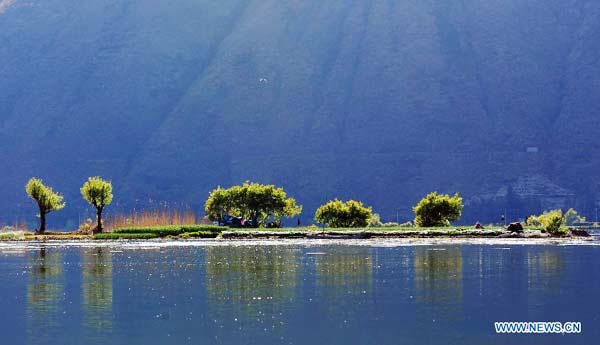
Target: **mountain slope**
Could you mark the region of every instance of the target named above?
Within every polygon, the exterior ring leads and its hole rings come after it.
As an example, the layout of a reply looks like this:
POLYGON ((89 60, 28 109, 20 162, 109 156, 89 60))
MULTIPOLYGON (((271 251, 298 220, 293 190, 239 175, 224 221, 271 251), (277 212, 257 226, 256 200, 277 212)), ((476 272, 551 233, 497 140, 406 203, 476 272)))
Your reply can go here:
POLYGON ((593 154, 598 148, 600 69, 600 5, 593 1, 383 1, 280 1, 276 0, 176 1, 31 1, 4 1, 0 15, 0 155, 5 167, 0 192, 6 196, 0 206, 0 218, 9 221, 29 210, 22 186, 31 175, 41 176, 65 193, 72 206, 62 217, 73 218, 84 206, 79 202, 78 185, 89 175, 102 175, 114 180, 121 209, 144 206, 150 199, 184 203, 199 209, 210 188, 250 180, 281 184, 305 206, 305 221, 319 203, 331 197, 356 197, 374 206, 387 219, 410 217, 410 206, 427 191, 463 192, 471 208, 464 221, 492 221, 505 211, 515 217, 549 206, 577 206, 590 216, 597 205, 599 158, 593 154), (539 181, 546 186, 538 193, 520 193, 523 179, 539 181))

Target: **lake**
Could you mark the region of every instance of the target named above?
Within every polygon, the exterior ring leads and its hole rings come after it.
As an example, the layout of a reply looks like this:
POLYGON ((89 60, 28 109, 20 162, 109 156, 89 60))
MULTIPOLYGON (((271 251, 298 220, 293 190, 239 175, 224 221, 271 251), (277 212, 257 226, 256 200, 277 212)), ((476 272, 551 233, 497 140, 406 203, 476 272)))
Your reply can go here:
POLYGON ((38 243, 0 244, 0 328, 3 344, 337 344, 591 344, 600 340, 600 247, 597 243, 555 243, 548 241, 525 246, 515 241, 482 240, 478 241, 289 241, 226 242, 222 241, 180 242, 42 244, 38 243), (581 334, 514 335, 495 334, 493 321, 581 321, 581 334))

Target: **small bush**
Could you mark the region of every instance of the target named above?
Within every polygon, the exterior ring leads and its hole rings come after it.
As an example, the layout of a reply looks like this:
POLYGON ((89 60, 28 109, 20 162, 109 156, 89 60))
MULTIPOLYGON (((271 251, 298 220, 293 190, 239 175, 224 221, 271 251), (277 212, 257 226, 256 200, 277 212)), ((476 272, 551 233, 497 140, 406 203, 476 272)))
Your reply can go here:
POLYGON ((381 221, 380 216, 378 213, 373 213, 368 221, 368 227, 381 227, 384 225, 381 221))
POLYGON ((405 228, 410 228, 414 227, 414 223, 410 221, 404 223, 397 225, 397 226, 405 228))
POLYGON ((90 234, 95 225, 92 219, 88 218, 79 226, 78 232, 82 234, 90 234))
POLYGON ((118 233, 112 232, 114 233, 98 233, 94 235, 94 239, 103 240, 109 240, 130 239, 148 239, 157 238, 160 236, 156 233, 118 233))
POLYGON ((551 210, 553 211, 548 211, 537 217, 537 219, 545 231, 552 235, 561 235, 566 234, 569 230, 562 228, 563 220, 564 222, 562 211, 560 210, 551 210))
POLYGON ((363 206, 362 202, 351 200, 345 202, 336 199, 321 206, 317 209, 315 216, 315 221, 322 224, 326 224, 330 227, 335 228, 345 228, 366 227, 372 217, 372 208, 363 206))
POLYGON ((538 216, 534 215, 530 215, 532 216, 528 217, 525 223, 526 226, 535 228, 539 228, 543 227, 540 221, 538 216))
POLYGON ((0 240, 4 241, 22 239, 20 238, 24 238, 23 234, 17 235, 19 234, 11 233, 6 233, 4 234, 0 234, 0 240))
POLYGON ((459 219, 462 213, 463 205, 463 199, 457 194, 451 197, 449 195, 439 194, 436 191, 428 195, 424 198, 414 207, 415 219, 415 224, 419 227, 428 227, 449 226, 451 222, 459 219))
POLYGON ((586 218, 580 215, 577 211, 572 208, 571 208, 565 212, 564 217, 564 223, 567 225, 573 225, 576 223, 581 223, 586 222, 586 218))

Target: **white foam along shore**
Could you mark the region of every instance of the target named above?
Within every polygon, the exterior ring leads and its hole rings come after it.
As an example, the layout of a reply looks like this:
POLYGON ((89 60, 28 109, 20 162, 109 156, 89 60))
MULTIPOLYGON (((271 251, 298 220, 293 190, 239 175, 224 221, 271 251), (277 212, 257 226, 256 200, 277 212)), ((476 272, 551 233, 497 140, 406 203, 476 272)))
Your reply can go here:
POLYGON ((24 250, 34 250, 44 247, 105 247, 128 250, 136 250, 181 247, 239 246, 297 246, 304 247, 337 246, 391 247, 430 246, 434 247, 472 245, 488 245, 509 248, 513 246, 600 246, 600 241, 593 238, 530 238, 526 239, 520 238, 375 238, 371 239, 245 239, 233 240, 211 239, 177 240, 156 239, 152 240, 85 241, 69 240, 31 241, 0 242, 0 254, 7 251, 24 250))

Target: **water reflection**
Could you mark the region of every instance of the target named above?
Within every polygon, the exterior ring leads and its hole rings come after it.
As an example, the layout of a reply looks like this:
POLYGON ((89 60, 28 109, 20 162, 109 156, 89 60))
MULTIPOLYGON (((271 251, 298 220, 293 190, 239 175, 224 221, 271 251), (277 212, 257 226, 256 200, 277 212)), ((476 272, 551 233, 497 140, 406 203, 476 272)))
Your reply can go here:
POLYGON ((29 257, 30 266, 29 267, 29 279, 27 289, 28 312, 35 317, 55 312, 58 307, 60 297, 64 291, 63 275, 62 254, 57 251, 51 252, 43 247, 38 250, 31 253, 29 257))
POLYGON ((460 309, 453 306, 462 304, 463 296, 463 264, 462 251, 459 249, 452 249, 442 250, 427 248, 417 248, 415 251, 414 264, 414 274, 416 302, 427 307, 422 309, 426 318, 434 318, 438 317, 447 320, 456 320, 462 317, 456 313, 460 309))
POLYGON ((81 250, 82 264, 82 281, 81 286, 82 300, 84 315, 84 324, 90 327, 105 330, 112 328, 113 283, 112 254, 108 248, 94 248, 81 250))
POLYGON ((371 290, 373 281, 373 259, 371 251, 365 252, 364 248, 341 248, 333 255, 318 255, 315 261, 317 282, 317 286, 325 288, 332 298, 348 297, 344 295, 356 295, 363 294, 371 290))
POLYGON ((64 296, 64 280, 63 257, 62 252, 57 250, 51 250, 41 247, 40 249, 30 252, 28 256, 28 264, 27 301, 26 312, 28 325, 27 331, 30 342, 34 343, 39 340, 44 335, 57 330, 60 323, 59 312, 60 303, 64 296))
POLYGON ((345 324, 349 326, 364 315, 366 309, 371 310, 376 306, 377 302, 373 289, 374 277, 374 257, 371 249, 344 247, 335 250, 335 253, 328 253, 324 255, 320 255, 315 258, 316 286, 319 294, 318 298, 324 301, 328 301, 326 311, 329 317, 340 320, 345 324))
POLYGON ((535 252, 531 251, 527 253, 527 259, 526 266, 528 269, 528 288, 532 290, 549 287, 556 288, 558 287, 554 284, 559 281, 559 277, 563 274, 565 266, 561 251, 547 249, 540 252, 535 252))
POLYGON ((241 330, 248 326, 258 326, 270 331, 281 329, 285 326, 283 320, 287 310, 286 306, 292 303, 296 298, 300 272, 299 251, 285 248, 265 247, 212 247, 206 249, 205 261, 206 267, 206 285, 209 309, 213 318, 225 328, 225 332, 229 332, 231 328, 241 330))
POLYGON ((494 320, 578 320, 590 326, 578 336, 522 337, 523 341, 533 344, 559 343, 572 339, 574 343, 592 344, 600 332, 592 326, 599 316, 595 293, 600 290, 600 275, 595 263, 600 255, 599 247, 462 245, 379 248, 352 246, 270 246, 252 245, 161 248, 156 250, 106 247, 92 248, 48 246, 31 250, 36 243, 29 246, 25 255, 2 256, 0 282, 3 292, 0 304, 6 312, 0 326, 1 344, 193 344, 397 344, 456 344, 505 343, 514 338, 495 336, 491 327, 494 320))

